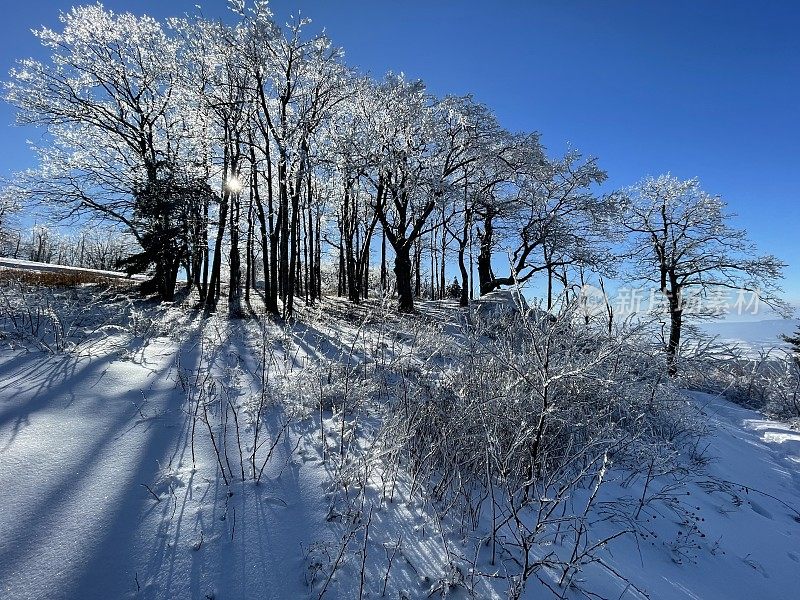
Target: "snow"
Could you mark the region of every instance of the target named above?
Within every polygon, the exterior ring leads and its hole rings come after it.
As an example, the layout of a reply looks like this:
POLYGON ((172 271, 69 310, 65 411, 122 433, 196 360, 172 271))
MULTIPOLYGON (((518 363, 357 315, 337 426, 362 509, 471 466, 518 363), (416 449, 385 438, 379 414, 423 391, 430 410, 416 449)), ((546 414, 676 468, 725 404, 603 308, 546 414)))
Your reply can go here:
MULTIPOLYGON (((308 544, 317 539, 315 528, 323 526, 326 507, 319 487, 322 473, 311 465, 293 464, 277 482, 273 468, 264 473, 267 483, 259 487, 240 485, 229 499, 214 468, 216 460, 207 447, 198 445, 198 471, 193 470, 187 439, 189 433, 182 389, 177 383, 177 371, 198 361, 198 347, 161 339, 147 345, 135 363, 112 355, 101 357, 44 357, 38 353, 6 353, 0 364, 3 382, 0 392, 2 518, 0 522, 0 588, 8 598, 201 598, 225 593, 224 597, 293 598, 303 586, 301 543, 308 544), (158 503, 143 485, 147 485, 163 499, 158 503)), ((292 439, 277 447, 273 465, 291 460, 292 439)))
MULTIPOLYGON (((127 274, 123 272, 92 269, 31 261, 4 257, 0 257, 0 269, 8 269, 23 270, 45 272, 70 273, 82 273, 95 275, 112 278, 128 278, 127 274)), ((143 276, 133 276, 132 279, 143 279, 143 276)))
POLYGON ((718 341, 731 344, 745 350, 756 350, 787 346, 781 339, 780 335, 793 335, 800 324, 800 320, 792 319, 760 319, 762 320, 739 321, 712 321, 699 323, 698 327, 704 334, 715 337, 718 341))
MULTIPOLYGON (((275 444, 260 484, 238 478, 226 487, 204 424, 197 424, 194 462, 191 441, 193 398, 213 380, 220 398, 229 398, 242 417, 260 389, 260 356, 268 357, 276 393, 298 401, 314 386, 305 367, 323 360, 343 368, 369 368, 366 350, 377 338, 367 322, 343 317, 332 304, 327 312, 286 327, 213 317, 205 320, 173 306, 162 318, 170 326, 147 339, 120 332, 89 355, 44 353, 8 348, 0 350, 0 593, 8 599, 74 598, 317 598, 349 526, 336 508, 332 460, 326 460, 319 438, 319 414, 303 412, 302 403, 271 403, 263 418, 266 448, 275 444), (280 435, 286 417, 292 424, 280 435)), ((680 509, 653 508, 646 526, 656 536, 624 536, 600 552, 601 563, 588 564, 578 576, 580 587, 564 590, 567 598, 586 598, 582 588, 609 598, 643 598, 684 600, 795 599, 800 577, 800 432, 714 396, 696 393, 686 397, 710 428, 700 453, 706 463, 701 472, 680 483, 680 509)), ((401 477, 395 502, 379 503, 377 488, 365 496, 373 507, 367 548, 364 597, 381 598, 388 557, 395 553, 386 597, 424 598, 442 588, 449 555, 463 543, 452 520, 436 521, 425 498, 413 495, 401 477)), ((353 536, 349 552, 356 552, 331 580, 325 598, 358 598, 362 535, 353 536)), ((616 473, 603 491, 605 501, 641 494, 641 482, 625 487, 616 473)), ((390 322, 396 329, 386 352, 400 355, 411 335, 400 320, 390 322)), ((498 579, 476 582, 476 598, 503 597, 505 588, 498 579)), ((321 416, 328 425, 327 454, 338 449, 334 414, 321 416)), ((239 470, 235 438, 228 429, 231 475, 239 470)), ((526 589, 526 598, 550 597, 535 579, 526 589)), ((453 588, 452 597, 468 597, 461 588, 453 588)), ((253 430, 243 427, 242 434, 249 440, 253 430)))
MULTIPOLYGON (((800 574, 800 433, 783 424, 766 420, 756 413, 714 396, 696 393, 692 396, 713 430, 704 442, 708 444, 706 454, 711 459, 706 478, 686 486, 687 502, 693 503, 703 536, 693 561, 685 561, 680 565, 666 560, 656 552, 644 551, 636 581, 656 598, 693 599, 729 599, 764 598, 789 600, 796 597, 800 574)), ((670 530, 668 526, 663 528, 662 536, 670 530)))

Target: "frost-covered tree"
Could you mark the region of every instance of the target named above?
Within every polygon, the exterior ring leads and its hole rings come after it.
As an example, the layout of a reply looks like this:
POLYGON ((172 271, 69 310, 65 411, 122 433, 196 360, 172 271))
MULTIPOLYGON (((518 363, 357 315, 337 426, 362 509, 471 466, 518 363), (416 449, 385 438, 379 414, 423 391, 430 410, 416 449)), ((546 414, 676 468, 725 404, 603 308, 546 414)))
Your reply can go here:
POLYGON ((687 312, 688 294, 704 295, 717 290, 742 290, 757 294, 762 301, 782 309, 784 305, 778 297, 780 290, 777 284, 785 265, 773 255, 758 255, 755 247, 749 240, 745 231, 734 228, 728 222, 732 215, 726 212, 726 204, 720 197, 711 195, 701 189, 698 179, 681 180, 668 174, 657 177, 648 177, 617 195, 616 200, 621 211, 619 226, 629 237, 627 256, 632 264, 630 273, 635 279, 656 284, 666 302, 670 323, 666 348, 669 374, 676 375, 682 328, 687 312))
MULTIPOLYGON (((517 136, 512 158, 513 174, 509 184, 479 210, 481 223, 480 240, 481 251, 478 260, 481 295, 505 285, 523 284, 539 273, 547 273, 550 291, 555 271, 572 265, 597 266, 605 255, 597 241, 598 215, 605 211, 604 201, 593 194, 592 186, 605 181, 606 175, 594 158, 586 159, 574 149, 558 160, 546 156, 537 135, 517 136), (504 248, 510 268, 505 274, 495 274, 492 258, 497 248, 504 248)), ((553 304, 551 291, 548 304, 553 304)))
POLYGON ((339 274, 337 291, 355 303, 368 296, 369 288, 369 260, 371 243, 378 223, 378 215, 374 207, 376 200, 376 183, 380 166, 377 146, 372 144, 374 97, 375 84, 371 79, 364 77, 353 77, 348 82, 347 97, 328 123, 328 129, 322 150, 327 157, 325 173, 328 179, 328 195, 335 199, 336 240, 329 239, 329 244, 338 252, 339 274))
POLYGON ((783 341, 789 344, 791 353, 793 358, 798 365, 800 365, 800 326, 793 334, 789 335, 785 334, 780 336, 783 341))
MULTIPOLYGON (((449 237, 455 239, 455 232, 446 225, 461 212, 462 196, 465 182, 469 188, 469 175, 473 166, 488 154, 487 136, 500 130, 491 113, 468 97, 447 97, 439 100, 427 93, 422 82, 410 82, 401 76, 389 75, 376 89, 370 110, 373 135, 369 136, 376 165, 372 181, 376 191, 375 210, 385 235, 395 254, 395 272, 400 312, 414 312, 412 275, 416 273, 419 282, 421 240, 426 233, 432 233, 438 248, 430 248, 445 257, 449 237)), ((432 264, 432 279, 437 278, 441 289, 445 289, 444 264, 432 264)), ((472 227, 471 215, 467 214, 466 228, 472 227)), ((462 240, 468 239, 468 234, 463 234, 462 240)))
POLYGON ((18 108, 18 123, 45 127, 46 141, 37 148, 41 167, 20 185, 30 198, 66 208, 65 214, 88 212, 124 225, 142 246, 143 252, 155 264, 157 288, 163 298, 170 299, 175 286, 168 274, 174 272, 174 254, 164 263, 165 254, 151 245, 161 232, 173 232, 176 226, 172 214, 143 214, 152 204, 141 199, 150 197, 153 189, 165 186, 178 168, 184 130, 179 105, 174 102, 176 44, 156 20, 127 13, 115 14, 98 4, 74 8, 61 14, 62 32, 44 28, 34 33, 51 55, 47 61, 28 59, 20 61, 5 85, 5 99, 18 108))
POLYGON ((234 316, 240 316, 241 257, 239 247, 239 235, 243 164, 246 160, 249 125, 254 109, 255 94, 251 91, 255 84, 247 63, 243 58, 240 48, 249 33, 244 26, 228 27, 220 23, 201 21, 184 35, 193 53, 196 67, 188 71, 204 73, 198 81, 202 88, 198 104, 206 115, 209 128, 206 134, 212 165, 218 167, 219 202, 210 282, 204 301, 206 307, 212 309, 216 307, 221 292, 223 243, 227 225, 229 243, 229 280, 228 303, 229 313, 234 316))
POLYGON ((229 20, 213 21, 201 15, 163 21, 105 10, 100 4, 73 9, 61 15, 62 29, 35 32, 49 54, 48 60, 21 60, 5 85, 5 99, 17 107, 19 123, 45 128, 38 169, 22 175, 14 188, 22 200, 43 201, 56 218, 88 213, 126 229, 142 247, 124 262, 129 271, 150 271, 152 288, 166 301, 173 298, 178 271, 185 271, 189 289, 196 286, 200 303, 212 311, 227 290, 229 313, 241 313, 240 288, 245 284, 245 300, 256 281, 256 255, 263 266, 265 307, 272 315, 291 315, 296 297, 313 303, 321 292, 321 262, 325 251, 339 253, 339 290, 356 302, 367 296, 374 235, 381 234, 381 284, 387 290, 387 251, 393 253, 399 310, 414 311, 414 295, 420 295, 423 252, 430 256, 431 294, 441 298, 447 287, 448 260, 456 258, 461 277, 461 304, 467 305, 473 286, 473 241, 479 239, 478 273, 482 292, 526 281, 539 271, 565 282, 567 265, 591 266, 596 251, 587 232, 594 200, 587 188, 605 175, 593 163, 571 154, 562 160, 547 160, 537 134, 508 134, 489 109, 467 96, 434 97, 422 83, 389 73, 381 82, 358 74, 342 62, 343 53, 323 34, 309 34, 307 18, 278 24, 267 2, 236 0, 229 20), (509 275, 493 273, 493 255, 501 249, 513 259, 509 275))
POLYGON ((445 273, 446 251, 451 240, 457 244, 457 262, 461 277, 459 304, 468 305, 471 280, 466 260, 466 253, 471 244, 476 205, 507 177, 508 172, 505 154, 508 149, 508 135, 489 108, 476 102, 469 96, 447 96, 435 105, 436 123, 435 136, 438 160, 438 187, 442 193, 442 200, 434 234, 439 243, 440 261, 438 276, 440 295, 444 295, 447 288, 445 273))
POLYGON ((10 187, 0 191, 0 252, 6 254, 10 254, 10 246, 12 238, 20 236, 13 236, 13 225, 16 215, 20 212, 21 207, 15 195, 13 188, 10 187))
POLYGON ((432 100, 421 81, 410 82, 401 76, 389 75, 375 90, 375 102, 370 112, 374 132, 373 141, 378 168, 373 176, 373 184, 376 190, 375 209, 384 232, 395 254, 395 271, 398 299, 398 307, 401 312, 414 312, 411 253, 415 243, 423 233, 428 219, 436 205, 436 199, 441 192, 429 185, 431 172, 432 100))
MULTIPOLYGON (((267 195, 276 192, 276 221, 270 248, 273 263, 271 267, 272 281, 283 304, 284 317, 291 314, 295 292, 299 286, 298 276, 301 242, 301 231, 304 221, 303 201, 309 204, 309 179, 317 158, 314 154, 323 126, 346 95, 345 83, 348 72, 341 63, 342 52, 324 35, 306 35, 306 26, 311 22, 305 19, 294 20, 283 30, 275 22, 266 2, 256 2, 251 9, 241 11, 247 36, 238 46, 249 62, 254 84, 254 100, 253 139, 259 155, 276 162, 274 174, 271 169, 267 174, 267 195)), ((276 309, 275 303, 271 300, 270 309, 276 309)))

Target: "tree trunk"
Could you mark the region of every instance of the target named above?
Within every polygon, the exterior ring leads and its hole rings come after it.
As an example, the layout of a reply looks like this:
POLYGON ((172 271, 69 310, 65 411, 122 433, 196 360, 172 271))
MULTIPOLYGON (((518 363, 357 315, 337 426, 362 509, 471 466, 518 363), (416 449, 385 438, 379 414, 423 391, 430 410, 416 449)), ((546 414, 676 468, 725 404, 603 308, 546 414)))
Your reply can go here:
POLYGON ((308 221, 306 229, 306 237, 308 249, 306 262, 307 276, 307 288, 309 292, 310 302, 313 306, 318 296, 318 291, 316 285, 316 259, 314 234, 315 232, 313 218, 313 210, 312 206, 313 198, 313 191, 311 175, 309 173, 307 185, 308 221))
POLYGON ((229 317, 238 318, 242 316, 241 299, 241 259, 239 247, 239 224, 240 210, 240 195, 237 193, 232 196, 232 202, 230 210, 230 249, 229 258, 230 266, 228 300, 229 310, 229 317))
MULTIPOLYGON (((255 165, 254 151, 251 150, 251 156, 253 159, 252 183, 256 210, 256 215, 259 222, 259 226, 262 248, 262 257, 264 276, 264 289, 265 307, 268 312, 274 315, 278 313, 275 291, 275 281, 272 277, 273 275, 274 257, 272 253, 271 237, 268 233, 267 228, 267 222, 260 196, 260 188, 258 182, 258 174, 255 165)), ((271 197, 271 191, 267 193, 271 197)))
POLYGON ((309 225, 305 217, 305 210, 301 218, 303 229, 303 277, 304 297, 306 304, 311 304, 310 297, 310 281, 309 274, 311 263, 310 265, 309 242, 309 225))
POLYGON ((316 286, 319 299, 322 300, 322 286, 321 263, 321 250, 322 246, 321 241, 321 210, 318 205, 316 209, 315 241, 316 240, 315 248, 316 252, 315 266, 316 286))
POLYGON ((473 246, 473 231, 470 225, 469 236, 469 280, 470 284, 469 289, 469 299, 474 301, 474 269, 473 246))
POLYGON ((201 248, 203 252, 203 267, 202 280, 200 290, 200 300, 201 304, 205 302, 207 295, 209 283, 209 242, 208 233, 209 207, 210 203, 208 198, 206 197, 203 202, 202 239, 202 243, 201 248))
POLYGON ((465 249, 463 245, 460 244, 458 252, 458 263, 461 274, 462 282, 459 304, 460 306, 465 307, 469 305, 469 287, 471 284, 468 271, 465 264, 465 249))
MULTIPOLYGON (((269 271, 269 285, 265 293, 267 311, 274 315, 278 315, 278 307, 277 303, 278 293, 278 233, 275 228, 274 219, 273 184, 271 159, 269 151, 269 143, 267 143, 266 161, 267 167, 267 195, 269 250, 269 267, 267 268, 266 245, 265 248, 265 281, 269 271)), ((263 208, 259 202, 261 216, 263 219, 263 208)))
POLYGON ((436 241, 438 232, 435 228, 430 237, 430 265, 431 269, 430 274, 430 289, 429 296, 431 300, 435 300, 438 296, 437 289, 438 278, 437 269, 438 262, 437 257, 437 245, 436 241))
POLYGON ((289 288, 289 247, 290 243, 289 232, 289 202, 287 163, 287 158, 284 152, 281 152, 278 167, 279 191, 279 203, 278 226, 280 238, 279 275, 279 292, 281 300, 283 304, 284 316, 286 312, 286 306, 288 295, 291 292, 289 288))
POLYGON ((386 235, 385 228, 382 227, 381 257, 381 291, 384 296, 388 293, 388 277, 386 257, 386 235))
POLYGON ((668 299, 670 318, 670 328, 667 349, 667 357, 668 375, 675 376, 678 371, 677 358, 681 338, 682 322, 682 308, 680 304, 680 292, 670 293, 668 299))
POLYGON ((340 220, 340 228, 339 259, 338 287, 337 294, 340 297, 344 296, 347 288, 346 274, 346 266, 344 250, 345 246, 344 239, 344 234, 340 220))
MULTIPOLYGON (((422 245, 421 240, 418 236, 414 243, 414 251, 415 263, 414 274, 415 276, 414 297, 421 297, 421 273, 422 245)), ((400 293, 400 283, 396 282, 398 292, 398 296, 400 293)), ((396 248, 394 252, 398 252, 396 248)), ((409 253, 407 249, 405 253, 409 253)))
POLYGON ((207 293, 205 303, 206 308, 213 310, 216 307, 219 296, 219 287, 221 264, 221 259, 222 243, 226 226, 228 206, 228 192, 223 192, 220 203, 218 221, 217 233, 214 246, 214 256, 212 265, 208 292, 207 293))
POLYGON ((290 238, 289 242, 290 250, 290 254, 288 262, 288 280, 286 285, 283 312, 284 319, 292 315, 294 296, 296 292, 296 286, 300 279, 297 273, 299 258, 300 245, 299 238, 299 222, 300 210, 299 203, 301 191, 300 187, 303 182, 303 164, 299 165, 295 183, 291 191, 291 215, 290 238))
POLYGON ((492 291, 497 287, 494 283, 494 277, 491 266, 491 260, 493 241, 493 219, 494 215, 492 211, 487 211, 483 220, 484 228, 483 233, 479 232, 480 247, 478 257, 478 266, 479 288, 481 296, 492 291))
POLYGON ((471 287, 472 283, 470 274, 467 269, 465 262, 466 248, 470 241, 471 223, 471 219, 472 215, 471 211, 467 206, 467 189, 465 185, 465 200, 464 221, 460 238, 455 238, 458 242, 458 264, 462 279, 461 292, 459 300, 459 305, 465 307, 469 305, 471 287))
POLYGON ((446 273, 447 233, 447 229, 445 225, 445 210, 443 206, 442 211, 442 221, 441 244, 440 248, 441 250, 439 279, 439 298, 442 299, 445 297, 447 288, 446 273))
POLYGON ((412 268, 408 244, 400 244, 395 250, 395 265, 394 269, 399 300, 398 309, 401 313, 414 313, 414 298, 412 286, 412 268))
POLYGON ((253 190, 251 185, 249 192, 249 198, 247 218, 246 251, 245 297, 245 301, 249 304, 250 300, 250 293, 252 281, 254 278, 255 272, 253 260, 253 230, 254 226, 253 219, 253 190))

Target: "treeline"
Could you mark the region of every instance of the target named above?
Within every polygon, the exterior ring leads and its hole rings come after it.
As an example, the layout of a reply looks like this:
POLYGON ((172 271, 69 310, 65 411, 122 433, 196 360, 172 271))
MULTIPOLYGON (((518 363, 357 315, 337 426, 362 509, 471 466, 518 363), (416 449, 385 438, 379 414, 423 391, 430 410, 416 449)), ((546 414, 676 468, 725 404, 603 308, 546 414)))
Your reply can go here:
POLYGON ((265 2, 238 3, 232 24, 198 17, 166 20, 112 13, 97 5, 75 8, 61 16, 63 30, 34 32, 50 54, 49 61, 21 60, 4 87, 5 99, 18 107, 18 122, 46 129, 37 170, 23 174, 0 198, 42 202, 64 218, 87 213, 122 226, 141 248, 120 263, 131 272, 153 272, 152 290, 171 301, 181 269, 208 311, 217 308, 226 282, 229 314, 238 315, 261 275, 266 310, 276 315, 291 316, 296 298, 313 305, 322 295, 324 257, 334 257, 338 292, 358 303, 374 289, 396 292, 400 312, 413 312, 415 296, 440 298, 458 288, 463 306, 476 288, 481 296, 503 286, 524 284, 539 274, 546 286, 546 306, 551 309, 558 296, 573 301, 587 282, 611 275, 651 285, 664 299, 670 332, 665 344, 670 372, 675 374, 684 315, 704 316, 686 304, 686 296, 730 290, 750 290, 780 309, 777 284, 785 264, 773 256, 759 256, 744 231, 730 227, 724 201, 703 191, 696 179, 682 181, 670 175, 646 178, 631 188, 601 196, 594 189, 607 178, 594 159, 572 150, 557 158, 547 154, 538 134, 504 130, 490 109, 468 96, 435 97, 420 83, 392 73, 377 81, 346 65, 341 51, 324 35, 308 35, 303 19, 279 27, 265 2), (459 286, 447 285, 453 262, 457 267, 459 286), (370 262, 374 249, 380 256, 379 266, 370 262))
POLYGON ((206 307, 215 308, 223 292, 223 258, 227 259, 229 311, 240 312, 242 289, 247 295, 260 274, 268 311, 291 315, 295 297, 313 303, 321 296, 323 255, 333 254, 338 265, 338 290, 356 303, 368 295, 371 285, 387 291, 390 277, 402 311, 411 311, 426 282, 429 294, 441 298, 448 288, 449 260, 457 263, 464 305, 475 287, 482 293, 546 272, 550 290, 554 281, 567 286, 569 267, 597 267, 604 257, 599 214, 604 204, 589 189, 606 177, 593 160, 574 152, 556 159, 547 156, 538 135, 504 131, 490 110, 469 97, 433 97, 422 84, 391 73, 378 82, 345 65, 341 52, 324 35, 307 35, 305 20, 280 27, 264 2, 239 10, 234 25, 200 18, 166 20, 109 12, 98 5, 75 8, 61 16, 63 31, 41 30, 35 33, 50 53, 49 61, 21 60, 5 86, 5 98, 19 108, 19 122, 45 127, 49 136, 39 149, 41 169, 18 180, 15 193, 73 214, 88 212, 122 225, 138 242, 141 251, 122 262, 131 272, 152 269, 154 290, 167 301, 174 296, 178 272, 183 269, 206 307), (380 247, 380 265, 370 265, 371 249, 380 247), (504 273, 495 273, 496 264, 509 265, 504 273))
POLYGON ((8 229, 0 237, 0 256, 16 259, 101 270, 112 270, 131 253, 131 244, 129 239, 112 229, 93 230, 86 229, 72 235, 63 235, 44 225, 35 225, 27 230, 17 229, 8 229))

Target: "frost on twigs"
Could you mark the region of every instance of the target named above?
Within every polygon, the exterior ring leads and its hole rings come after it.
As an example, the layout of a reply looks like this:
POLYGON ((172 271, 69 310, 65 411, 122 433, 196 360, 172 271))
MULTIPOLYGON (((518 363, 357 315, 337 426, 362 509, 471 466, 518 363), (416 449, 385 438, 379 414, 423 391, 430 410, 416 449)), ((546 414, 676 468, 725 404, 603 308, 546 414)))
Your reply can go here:
MULTIPOLYGON (((395 586, 410 585, 409 571, 420 571, 426 594, 445 595, 460 587, 469 591, 494 588, 500 576, 512 597, 518 597, 533 578, 554 591, 580 585, 580 574, 587 565, 602 565, 602 554, 622 537, 649 537, 651 513, 666 509, 691 518, 680 494, 680 479, 689 477, 696 466, 682 450, 694 446, 702 433, 693 413, 664 372, 663 356, 649 340, 645 327, 625 324, 610 330, 605 323, 587 322, 571 307, 556 315, 534 308, 490 312, 472 325, 463 322, 457 335, 419 317, 388 360, 376 364, 371 379, 378 393, 361 395, 359 386, 340 387, 335 397, 353 412, 341 416, 338 401, 321 423, 332 451, 334 483, 330 513, 342 529, 342 545, 328 551, 330 560, 316 558, 309 563, 316 574, 356 568, 361 528, 369 510, 414 524, 404 538, 437 545, 439 556, 429 565, 394 561, 395 586)), ((693 529, 667 546, 679 556, 689 552, 693 529)), ((384 536, 383 545, 391 542, 376 524, 370 535, 384 536)), ((627 582, 624 573, 611 576, 627 582)), ((338 382, 349 378, 344 370, 338 382)))
POLYGON ((55 354, 90 351, 93 345, 119 338, 118 334, 130 332, 131 323, 129 309, 133 309, 133 304, 124 293, 130 284, 79 273, 44 273, 3 269, 0 272, 0 338, 13 345, 55 354))

